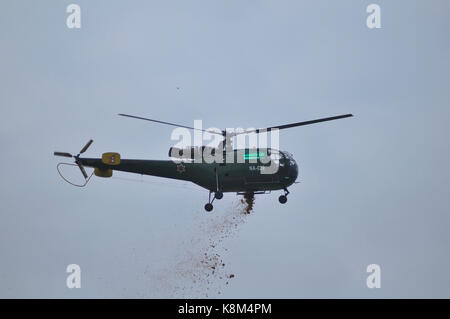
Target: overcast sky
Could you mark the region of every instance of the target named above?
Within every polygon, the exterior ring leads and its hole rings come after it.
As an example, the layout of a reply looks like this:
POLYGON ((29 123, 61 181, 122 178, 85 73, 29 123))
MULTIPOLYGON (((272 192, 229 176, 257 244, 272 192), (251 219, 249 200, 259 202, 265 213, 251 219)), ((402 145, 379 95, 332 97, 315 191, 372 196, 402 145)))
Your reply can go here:
MULTIPOLYGON (((324 297, 331 298, 450 297, 450 233, 450 127, 449 1, 372 1, 380 5, 382 29, 367 29, 366 8, 370 1, 74 1, 81 6, 81 29, 66 28, 66 7, 73 1, 31 1, 3 0, 0 4, 0 178, 0 297, 86 298, 97 297, 230 297, 279 298, 324 297), (192 184, 122 173, 110 179, 93 178, 86 188, 75 188, 62 181, 56 171, 55 150, 77 153, 90 138, 95 140, 85 156, 96 157, 107 151, 118 151, 123 158, 167 159, 172 127, 118 117, 119 112, 146 116, 191 126, 199 118, 208 127, 262 127, 353 112, 353 118, 280 131, 280 148, 293 154, 300 166, 299 184, 292 185, 286 206, 278 203, 279 192, 257 196, 254 212, 248 216, 238 215, 238 198, 231 192, 215 203, 213 213, 204 212, 208 192, 192 184), (219 274, 211 275, 196 263, 205 254, 219 254, 225 265, 219 274), (81 289, 66 288, 66 266, 75 263, 82 267, 81 289), (366 288, 366 267, 370 264, 381 265, 381 289, 366 288), (234 275, 228 282, 219 277, 234 275), (208 248, 209 243, 217 243, 218 248, 208 248)), ((64 169, 75 180, 81 176, 75 167, 64 169)))

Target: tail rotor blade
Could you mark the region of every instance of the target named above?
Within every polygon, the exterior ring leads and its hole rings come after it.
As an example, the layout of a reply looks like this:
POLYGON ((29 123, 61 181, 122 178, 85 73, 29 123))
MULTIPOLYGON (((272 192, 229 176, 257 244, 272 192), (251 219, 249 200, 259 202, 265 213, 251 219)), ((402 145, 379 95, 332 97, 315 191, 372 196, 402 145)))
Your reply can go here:
POLYGON ((58 156, 67 157, 71 158, 72 156, 72 154, 65 152, 54 152, 54 156, 58 156))
POLYGON ((93 142, 92 138, 91 140, 88 141, 86 145, 82 148, 79 154, 81 154, 85 152, 93 142))
POLYGON ((77 161, 76 163, 78 166, 85 179, 89 178, 88 177, 88 176, 84 168, 81 163, 77 161))

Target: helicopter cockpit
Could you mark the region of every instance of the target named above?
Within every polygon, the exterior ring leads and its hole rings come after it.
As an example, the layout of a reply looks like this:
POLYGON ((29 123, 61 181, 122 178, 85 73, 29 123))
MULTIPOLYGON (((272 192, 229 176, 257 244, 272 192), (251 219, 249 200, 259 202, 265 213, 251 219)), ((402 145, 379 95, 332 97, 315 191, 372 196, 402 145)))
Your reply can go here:
POLYGON ((294 159, 292 154, 288 152, 285 151, 281 152, 280 150, 279 163, 280 167, 286 167, 284 166, 290 167, 294 167, 296 166, 296 162, 294 159))

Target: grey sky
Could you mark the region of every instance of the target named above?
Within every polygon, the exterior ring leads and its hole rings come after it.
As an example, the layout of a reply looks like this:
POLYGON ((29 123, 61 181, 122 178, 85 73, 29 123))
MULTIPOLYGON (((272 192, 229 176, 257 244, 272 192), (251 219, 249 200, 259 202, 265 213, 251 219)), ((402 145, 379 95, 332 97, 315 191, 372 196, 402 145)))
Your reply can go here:
MULTIPOLYGON (((94 178, 84 190, 65 185, 56 172, 53 150, 76 152, 92 137, 94 143, 86 154, 93 157, 107 151, 117 151, 125 158, 166 159, 172 128, 118 117, 116 113, 130 113, 188 125, 200 118, 206 127, 261 127, 353 112, 354 118, 281 131, 281 149, 292 152, 300 166, 300 183, 291 187, 288 204, 280 206, 277 192, 256 198, 255 210, 223 244, 227 271, 237 275, 213 297, 362 297, 450 297, 449 214, 450 151, 449 134, 450 66, 449 1, 32 1, 3 0, 0 5, 0 145, 2 152, 0 171, 0 297, 168 297, 175 295, 154 278, 163 272, 172 281, 178 280, 171 270, 185 252, 198 253, 195 243, 218 235, 209 226, 233 210, 235 194, 226 194, 210 215, 202 211, 208 192, 193 185, 148 177, 143 182, 94 178), (367 5, 373 2, 381 5, 382 30, 369 30, 365 25, 367 5), (65 7, 72 2, 82 6, 82 27, 78 30, 67 29, 65 7), (382 269, 382 289, 369 290, 366 286, 366 266, 376 262, 382 269), (82 288, 69 290, 65 285, 67 264, 78 263, 82 270, 82 288)), ((203 296, 202 285, 183 296, 203 296)), ((141 180, 139 176, 116 174, 121 178, 141 180)))

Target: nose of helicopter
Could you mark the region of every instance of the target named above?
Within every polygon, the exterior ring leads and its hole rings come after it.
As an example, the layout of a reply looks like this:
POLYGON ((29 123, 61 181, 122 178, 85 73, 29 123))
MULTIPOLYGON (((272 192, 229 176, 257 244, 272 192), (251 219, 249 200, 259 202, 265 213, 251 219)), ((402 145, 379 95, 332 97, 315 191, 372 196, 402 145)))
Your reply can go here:
POLYGON ((298 167, 297 163, 294 163, 294 165, 291 165, 288 173, 289 175, 289 180, 290 184, 293 184, 296 180, 297 179, 299 170, 298 167))
POLYGON ((296 180, 298 176, 299 171, 298 166, 295 160, 294 161, 293 155, 287 152, 283 152, 286 159, 287 169, 285 177, 286 183, 287 181, 287 186, 289 186, 293 184, 296 180))
POLYGON ((296 180, 298 176, 299 170, 297 163, 294 162, 296 161, 292 161, 284 171, 283 183, 285 187, 287 187, 293 184, 296 180))

